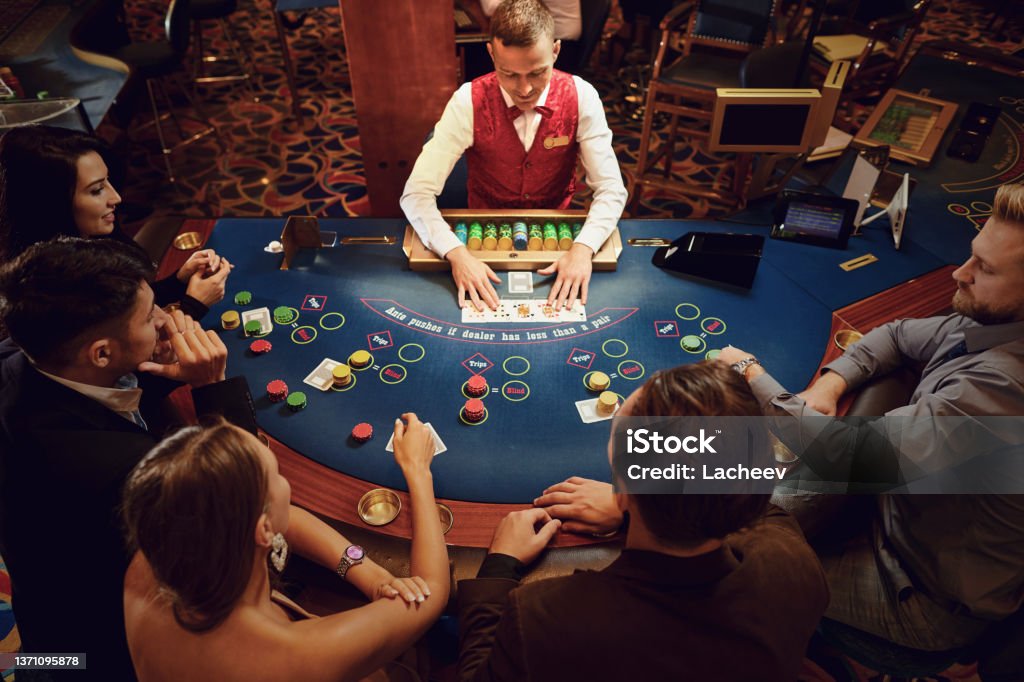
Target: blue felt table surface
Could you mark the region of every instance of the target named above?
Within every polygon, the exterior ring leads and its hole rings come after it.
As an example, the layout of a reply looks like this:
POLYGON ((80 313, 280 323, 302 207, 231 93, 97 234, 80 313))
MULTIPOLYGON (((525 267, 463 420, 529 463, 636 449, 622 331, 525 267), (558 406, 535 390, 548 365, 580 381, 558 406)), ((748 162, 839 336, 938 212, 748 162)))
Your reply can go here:
MULTIPOLYGON (((221 219, 208 244, 235 264, 226 300, 212 310, 212 322, 224 311, 289 306, 300 311, 295 326, 278 324, 267 338, 274 347, 268 355, 252 356, 242 331, 221 332, 230 350, 229 374, 245 374, 253 390, 261 427, 305 456, 373 484, 405 489, 398 468, 384 448, 397 415, 410 410, 432 423, 449 449, 434 461, 435 484, 440 497, 487 502, 527 502, 549 485, 574 474, 607 480, 606 445, 610 422, 583 424, 574 402, 595 397, 582 384, 588 368, 616 375, 610 389, 627 396, 657 369, 703 359, 705 351, 731 343, 756 353, 784 385, 801 388, 809 382, 829 340, 831 310, 765 257, 751 291, 701 282, 651 266, 650 247, 625 247, 616 272, 593 274, 587 308, 589 324, 502 323, 495 325, 462 325, 449 273, 409 272, 400 245, 404 221, 363 219, 321 222, 321 227, 350 235, 395 235, 400 243, 392 246, 345 246, 301 253, 290 271, 277 270, 282 256, 265 252, 262 247, 280 235, 283 219, 221 219), (467 426, 458 419, 470 359, 483 362, 490 387, 499 389, 511 381, 524 382, 530 395, 516 403, 497 392, 485 397, 489 417, 481 426, 467 426), (358 373, 350 391, 323 393, 301 382, 325 357, 344 362, 357 349, 371 349, 375 367, 358 373), (308 395, 308 408, 296 413, 266 397, 265 385, 275 378, 308 395), (703 334, 706 347, 694 355, 681 348, 681 336, 702 334, 700 323, 708 317, 720 318, 715 334, 703 334), (354 424, 365 421, 374 426, 375 438, 360 446, 347 439, 354 424), (499 334, 519 334, 518 341, 462 338, 479 332, 499 334), (308 294, 327 298, 318 310, 301 310, 308 294), (251 304, 236 307, 232 299, 242 289, 253 293, 251 304), (386 383, 388 366, 405 379, 394 385, 386 383), (297 327, 304 327, 309 343, 301 342, 297 327), (631 367, 637 380, 623 378, 631 367), (527 332, 547 338, 527 340, 527 332), (398 321, 388 309, 406 316, 398 321)), ((623 236, 676 237, 691 229, 735 230, 735 226, 664 221, 622 221, 623 236)), ((546 296, 549 281, 535 276, 534 299, 546 296)), ((769 244, 767 252, 793 244, 769 244)))

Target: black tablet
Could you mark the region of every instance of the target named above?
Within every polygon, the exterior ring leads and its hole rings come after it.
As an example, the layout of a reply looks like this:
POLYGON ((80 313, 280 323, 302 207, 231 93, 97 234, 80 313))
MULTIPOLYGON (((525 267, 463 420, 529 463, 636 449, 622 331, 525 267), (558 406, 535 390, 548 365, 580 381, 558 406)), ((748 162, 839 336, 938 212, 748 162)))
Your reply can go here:
POLYGON ((787 190, 780 193, 773 212, 773 223, 770 234, 771 238, 842 249, 846 248, 859 206, 856 200, 839 197, 825 196, 787 190))

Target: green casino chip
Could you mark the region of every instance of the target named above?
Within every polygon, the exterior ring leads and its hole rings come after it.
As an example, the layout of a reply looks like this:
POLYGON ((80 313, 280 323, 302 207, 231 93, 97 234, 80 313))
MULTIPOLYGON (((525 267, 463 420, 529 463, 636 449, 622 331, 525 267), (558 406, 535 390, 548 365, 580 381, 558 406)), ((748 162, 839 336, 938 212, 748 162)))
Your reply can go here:
POLYGON ((247 291, 240 291, 234 296, 234 301, 236 305, 246 305, 250 304, 252 300, 252 296, 251 292, 247 291))

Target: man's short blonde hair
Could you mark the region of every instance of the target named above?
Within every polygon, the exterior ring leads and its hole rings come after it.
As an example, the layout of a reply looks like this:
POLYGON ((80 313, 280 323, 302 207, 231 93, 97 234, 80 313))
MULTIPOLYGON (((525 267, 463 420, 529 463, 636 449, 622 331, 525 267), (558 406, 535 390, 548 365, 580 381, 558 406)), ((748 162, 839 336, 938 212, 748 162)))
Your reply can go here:
POLYGON ((1007 184, 1000 187, 996 193, 993 206, 993 217, 1005 222, 1011 222, 1024 225, 1024 184, 1007 184))
POLYGON ((504 46, 513 47, 530 47, 545 38, 554 41, 554 19, 547 7, 539 0, 506 0, 497 7, 491 19, 490 24, 491 40, 500 39, 504 46))

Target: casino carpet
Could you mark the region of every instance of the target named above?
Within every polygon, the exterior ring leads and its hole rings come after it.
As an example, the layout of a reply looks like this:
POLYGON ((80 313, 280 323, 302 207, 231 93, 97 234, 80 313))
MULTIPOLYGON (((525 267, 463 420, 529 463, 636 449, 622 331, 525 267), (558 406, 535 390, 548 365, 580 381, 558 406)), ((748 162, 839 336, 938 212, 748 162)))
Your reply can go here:
MULTIPOLYGON (((282 59, 272 19, 271 0, 242 0, 232 23, 250 28, 243 40, 252 53, 258 72, 256 87, 261 102, 253 102, 242 86, 206 87, 204 101, 220 133, 220 144, 210 136, 171 156, 180 180, 177 187, 168 183, 152 127, 132 134, 128 182, 123 185, 125 200, 138 207, 125 226, 133 230, 148 215, 239 216, 302 214, 335 217, 368 214, 356 117, 346 75, 338 10, 311 11, 301 27, 289 33, 291 49, 298 73, 298 92, 307 126, 301 131, 290 115, 282 59)), ((941 37, 1008 51, 1018 49, 1024 37, 1020 21, 1010 21, 1005 36, 989 36, 984 28, 992 17, 992 3, 944 1, 933 4, 917 43, 941 37)), ((605 100, 617 154, 623 169, 635 168, 641 122, 631 120, 623 98, 628 88, 628 72, 608 66, 611 37, 619 22, 617 9, 612 15, 595 66, 585 76, 594 83, 605 100)), ((701 217, 721 214, 722 209, 703 200, 682 198, 648 190, 639 211, 640 217, 701 217)), ((729 181, 729 165, 717 158, 682 144, 674 164, 675 171, 695 181, 729 181)), ((135 40, 159 35, 166 1, 140 0, 129 5, 132 33, 135 40)), ((214 51, 225 53, 219 29, 210 27, 205 34, 214 51)), ((99 133, 110 140, 120 136, 115 126, 104 124, 99 133)), ((577 197, 576 205, 583 206, 588 197, 585 192, 577 197)))
MULTIPOLYGON (((314 10, 299 29, 290 33, 290 45, 298 73, 298 91, 307 125, 300 131, 290 116, 282 60, 275 33, 270 0, 243 0, 233 24, 250 28, 243 38, 258 68, 257 89, 261 102, 253 102, 242 87, 206 88, 204 100, 220 132, 221 142, 208 137, 171 157, 180 179, 177 187, 168 184, 153 131, 133 134, 127 180, 121 187, 125 200, 140 208, 125 223, 130 230, 139 227, 145 218, 161 215, 214 216, 253 216, 309 214, 335 218, 369 213, 354 106, 346 82, 339 15, 335 10, 314 10)), ((995 36, 985 30, 997 3, 936 1, 917 40, 950 39, 1011 52, 1024 43, 1020 21, 1011 20, 1003 35, 995 36)), ((618 70, 606 66, 607 51, 587 76, 604 96, 617 155, 624 169, 635 167, 641 122, 631 120, 622 101, 627 87, 618 70)), ((703 201, 653 193, 643 199, 640 217, 701 217, 718 214, 722 210, 703 201)), ((883 679, 843 658, 823 658, 820 666, 808 662, 803 679, 810 681, 883 679)), ((132 36, 137 40, 159 35, 166 3, 160 0, 138 0, 130 5, 132 36)), ((728 174, 721 160, 687 147, 678 151, 676 168, 697 182, 728 174)), ((10 606, 10 580, 0 560, 0 652, 16 651, 20 643, 10 606)), ((941 679, 976 680, 969 670, 950 670, 941 679)), ((105 122, 98 132, 110 141, 122 136, 116 127, 105 122)), ((216 52, 225 46, 216 28, 207 31, 216 52)), ((618 15, 614 11, 606 35, 614 31, 618 15)), ((14 678, 12 671, 0 671, 7 682, 14 678)), ((583 192, 575 203, 582 206, 587 196, 583 192)))

